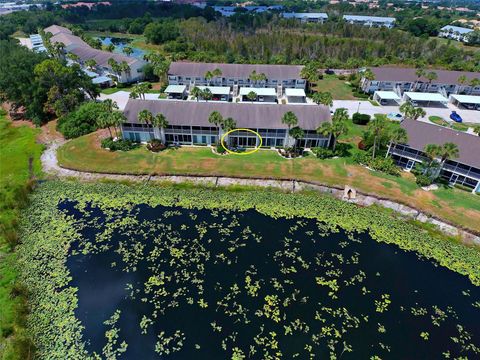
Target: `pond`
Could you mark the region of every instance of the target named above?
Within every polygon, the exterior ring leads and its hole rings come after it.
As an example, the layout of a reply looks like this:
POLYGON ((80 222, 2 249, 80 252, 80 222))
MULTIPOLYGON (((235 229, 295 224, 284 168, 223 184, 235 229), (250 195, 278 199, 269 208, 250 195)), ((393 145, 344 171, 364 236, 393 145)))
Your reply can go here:
POLYGON ((145 51, 135 47, 132 47, 131 44, 132 40, 127 38, 105 37, 99 37, 97 38, 101 41, 102 45, 107 46, 111 44, 115 45, 115 47, 114 52, 117 53, 124 54, 122 50, 126 47, 131 47, 133 51, 133 52, 130 56, 140 59, 143 59, 144 54, 145 56, 145 51))
POLYGON ((314 358, 377 359, 478 358, 480 334, 480 288, 473 285, 468 279, 412 252, 403 251, 394 245, 376 242, 366 233, 347 233, 342 230, 332 232, 319 220, 302 218, 276 219, 252 210, 238 211, 191 209, 140 204, 106 213, 91 204, 80 207, 75 201, 63 200, 58 208, 76 223, 81 239, 72 244, 67 263, 72 279, 69 285, 77 287, 78 306, 74 313, 83 326, 83 337, 88 351, 106 356, 114 354, 120 359, 303 359, 314 358))

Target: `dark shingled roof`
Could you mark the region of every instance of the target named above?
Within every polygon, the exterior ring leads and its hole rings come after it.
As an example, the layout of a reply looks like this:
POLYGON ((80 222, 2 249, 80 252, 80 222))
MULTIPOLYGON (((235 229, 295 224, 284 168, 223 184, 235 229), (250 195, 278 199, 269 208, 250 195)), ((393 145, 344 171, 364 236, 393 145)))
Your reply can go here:
POLYGON ((282 124, 281 119, 286 112, 291 111, 298 117, 298 124, 302 129, 309 130, 317 129, 322 122, 330 121, 331 116, 328 107, 315 105, 289 105, 265 104, 210 102, 182 101, 158 100, 149 100, 129 99, 124 111, 128 123, 138 123, 137 117, 139 112, 145 109, 150 111, 155 115, 161 113, 165 115, 170 125, 212 126, 208 121, 209 115, 214 111, 220 112, 224 118, 231 117, 236 121, 238 128, 259 128, 282 129, 288 128, 286 125, 282 124))
POLYGON ((451 160, 460 162, 466 165, 472 166, 480 169, 480 137, 462 132, 457 131, 441 126, 420 121, 404 120, 400 125, 408 132, 408 145, 412 148, 418 150, 423 150, 426 144, 433 144, 442 145, 448 142, 454 143, 458 146, 459 152, 459 157, 451 160))
POLYGON ((169 71, 169 75, 176 75, 196 77, 203 77, 207 71, 211 71, 211 72, 217 68, 222 71, 222 77, 230 78, 248 78, 254 69, 259 74, 264 73, 268 79, 276 79, 280 80, 289 79, 301 79, 300 73, 303 67, 300 65, 277 65, 255 64, 236 64, 214 63, 177 62, 172 62, 169 71))
MULTIPOLYGON (((418 81, 415 68, 382 67, 372 68, 371 69, 375 76, 375 81, 387 81, 410 82, 418 81)), ((460 85, 458 78, 463 75, 465 75, 467 79, 466 85, 468 85, 470 81, 475 78, 480 78, 480 73, 476 72, 453 71, 443 70, 426 69, 427 73, 432 71, 436 73, 438 77, 437 79, 432 81, 432 83, 439 84, 455 84, 460 85)), ((419 81, 426 82, 430 81, 424 77, 421 77, 419 81)))

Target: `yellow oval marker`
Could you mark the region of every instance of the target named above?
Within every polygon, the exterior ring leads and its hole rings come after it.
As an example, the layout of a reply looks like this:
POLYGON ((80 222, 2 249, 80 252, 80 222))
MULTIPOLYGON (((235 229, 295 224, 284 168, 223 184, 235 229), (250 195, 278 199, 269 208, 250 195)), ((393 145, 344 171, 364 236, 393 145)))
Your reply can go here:
POLYGON ((229 131, 222 135, 221 140, 221 144, 222 146, 228 153, 238 155, 249 155, 254 153, 259 150, 262 145, 263 140, 259 133, 253 130, 244 128, 238 128, 229 131), (231 150, 226 147, 224 141, 226 136, 235 131, 245 131, 250 132, 257 136, 260 140, 259 145, 252 150, 245 152, 239 153, 231 150))

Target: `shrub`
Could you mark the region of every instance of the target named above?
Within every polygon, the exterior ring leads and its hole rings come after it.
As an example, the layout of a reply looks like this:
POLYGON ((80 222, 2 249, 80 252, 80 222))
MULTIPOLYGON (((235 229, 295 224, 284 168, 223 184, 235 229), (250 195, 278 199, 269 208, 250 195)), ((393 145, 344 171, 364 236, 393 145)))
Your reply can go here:
POLYGON ((332 158, 332 157, 336 156, 334 152, 330 149, 321 147, 315 147, 317 148, 312 148, 311 150, 317 158, 322 159, 332 158))
POLYGON ((153 152, 158 152, 162 151, 166 149, 166 145, 161 142, 161 140, 157 139, 152 139, 147 145, 147 149, 153 152))
POLYGON ((340 74, 339 76, 338 74, 338 79, 341 80, 345 80, 346 78, 346 76, 342 74, 340 74))
POLYGON ((356 153, 353 155, 353 159, 356 163, 368 166, 369 168, 386 173, 390 175, 398 176, 400 174, 400 170, 398 166, 394 162, 391 158, 377 157, 372 160, 371 155, 366 152, 356 153))
POLYGON ((63 134, 66 139, 75 138, 90 133, 98 129, 97 120, 105 110, 103 104, 99 102, 92 102, 87 102, 81 105, 74 111, 60 118, 57 124, 57 130, 63 134))
POLYGON ((216 146, 216 152, 220 154, 224 154, 226 151, 226 150, 219 142, 216 146))
POLYGON ((423 187, 431 185, 432 183, 433 182, 431 178, 425 175, 421 174, 417 175, 416 176, 416 183, 421 187, 423 187))
POLYGON ((107 148, 111 151, 128 151, 138 147, 138 143, 133 142, 130 140, 124 139, 120 139, 116 141, 115 141, 110 137, 102 140, 101 145, 102 148, 107 148))
POLYGON ((357 112, 353 114, 352 119, 353 123, 355 124, 362 125, 367 125, 371 118, 370 115, 366 114, 362 114, 357 112))

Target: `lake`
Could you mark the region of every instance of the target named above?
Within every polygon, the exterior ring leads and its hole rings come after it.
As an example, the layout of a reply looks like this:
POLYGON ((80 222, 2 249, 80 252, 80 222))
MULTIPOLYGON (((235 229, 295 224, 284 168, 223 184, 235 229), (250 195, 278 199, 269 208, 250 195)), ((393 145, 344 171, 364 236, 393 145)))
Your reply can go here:
POLYGON ((480 288, 473 285, 468 279, 412 252, 403 251, 396 246, 377 242, 365 233, 348 234, 342 230, 333 232, 318 220, 301 218, 275 219, 252 210, 244 211, 204 210, 157 206, 137 205, 106 214, 92 205, 79 209, 74 201, 61 201, 59 209, 76 221, 82 239, 73 244, 66 263, 73 279, 69 285, 77 287, 78 306, 75 314, 84 326, 83 335, 90 353, 116 354, 119 359, 299 359, 337 357, 349 359, 434 359, 463 356, 477 359, 480 333, 480 288))
POLYGON ((145 54, 145 51, 135 47, 130 46, 132 40, 130 39, 125 38, 107 37, 98 37, 98 38, 102 43, 102 45, 107 46, 111 44, 115 45, 115 47, 114 52, 126 55, 122 52, 125 47, 131 47, 133 51, 133 52, 130 56, 137 58, 142 59, 145 54))

